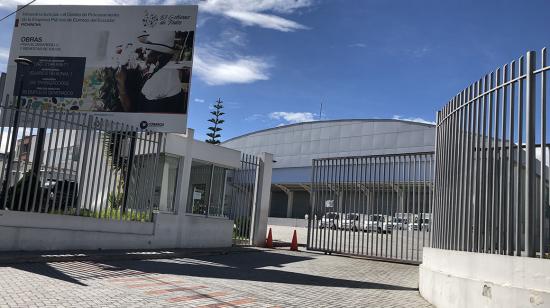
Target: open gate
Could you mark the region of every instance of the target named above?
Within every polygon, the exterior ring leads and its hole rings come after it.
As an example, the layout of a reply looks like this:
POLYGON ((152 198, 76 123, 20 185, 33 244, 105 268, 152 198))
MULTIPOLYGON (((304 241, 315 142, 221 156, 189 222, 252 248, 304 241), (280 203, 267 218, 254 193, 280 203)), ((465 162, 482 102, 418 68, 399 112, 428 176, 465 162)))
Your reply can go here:
POLYGON ((308 219, 308 249, 330 253, 350 254, 415 263, 420 263, 422 259, 422 247, 429 244, 431 236, 434 157, 433 152, 389 155, 313 159, 312 176, 311 209, 308 219))

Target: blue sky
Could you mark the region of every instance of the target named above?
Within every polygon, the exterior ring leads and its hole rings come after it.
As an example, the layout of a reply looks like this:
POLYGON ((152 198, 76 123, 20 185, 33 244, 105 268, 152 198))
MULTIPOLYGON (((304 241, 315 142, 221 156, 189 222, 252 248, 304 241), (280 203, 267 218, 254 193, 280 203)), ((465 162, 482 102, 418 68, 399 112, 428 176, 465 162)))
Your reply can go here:
MULTIPOLYGON (((550 6, 550 1, 540 0, 521 1, 364 0, 358 1, 346 0, 210 0, 201 2, 196 39, 196 50, 191 93, 189 126, 195 129, 196 139, 204 139, 211 106, 219 96, 224 100, 226 108, 223 139, 234 137, 244 133, 285 124, 319 119, 320 104, 324 103, 322 119, 365 118, 401 118, 433 122, 436 110, 456 93, 484 74, 520 56, 528 50, 538 50, 549 45, 550 20, 547 16, 550 6)), ((97 0, 38 0, 35 4, 173 4, 181 1, 97 0)), ((4 70, 10 43, 13 19, 0 22, 0 70, 4 70)), ((25 0, 0 0, 0 15, 4 16, 25 0)))

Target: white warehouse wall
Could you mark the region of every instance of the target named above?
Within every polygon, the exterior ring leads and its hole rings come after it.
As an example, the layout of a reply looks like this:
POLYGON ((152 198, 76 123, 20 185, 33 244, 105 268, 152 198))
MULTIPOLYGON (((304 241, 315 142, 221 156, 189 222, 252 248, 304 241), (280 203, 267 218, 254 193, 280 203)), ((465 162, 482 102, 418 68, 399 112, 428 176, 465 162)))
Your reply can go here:
POLYGON ((273 153, 276 161, 273 168, 286 168, 310 166, 312 159, 330 157, 355 156, 435 151, 435 125, 392 119, 352 119, 350 120, 338 120, 311 122, 295 124, 259 131, 230 139, 222 143, 223 146, 235 149, 247 153, 256 155, 262 152, 273 153))

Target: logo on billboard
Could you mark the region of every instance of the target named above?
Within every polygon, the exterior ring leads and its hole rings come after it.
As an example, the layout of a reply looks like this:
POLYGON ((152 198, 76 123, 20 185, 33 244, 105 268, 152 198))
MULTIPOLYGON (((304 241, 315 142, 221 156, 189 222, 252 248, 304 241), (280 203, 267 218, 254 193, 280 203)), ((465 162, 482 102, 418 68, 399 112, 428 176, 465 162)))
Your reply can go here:
POLYGON ((146 10, 145 9, 145 14, 143 19, 142 19, 144 28, 145 27, 150 27, 152 28, 158 24, 159 20, 158 14, 150 13, 146 10))
POLYGON ((153 122, 141 121, 140 124, 140 128, 143 129, 143 130, 148 128, 149 127, 164 127, 165 124, 160 122, 153 122))
POLYGON ((94 125, 96 129, 100 129, 101 127, 101 121, 98 119, 97 118, 94 122, 94 125))

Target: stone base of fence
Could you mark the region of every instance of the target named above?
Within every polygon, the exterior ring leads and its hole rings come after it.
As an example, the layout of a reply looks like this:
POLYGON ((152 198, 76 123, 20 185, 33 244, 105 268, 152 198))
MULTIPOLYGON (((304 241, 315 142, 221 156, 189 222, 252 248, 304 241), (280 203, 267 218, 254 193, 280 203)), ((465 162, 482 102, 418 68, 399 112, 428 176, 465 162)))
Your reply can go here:
POLYGON ((193 248, 214 248, 231 247, 233 220, 183 214, 179 215, 160 213, 155 215, 153 223, 98 219, 87 217, 8 211, 0 211, 0 251, 68 250, 127 249, 193 248))
POLYGON ((550 269, 549 264, 550 260, 490 254, 475 253, 429 248, 425 247, 423 254, 423 262, 420 266, 419 277, 419 286, 421 295, 429 302, 439 308, 456 307, 547 307, 550 303, 550 269))

